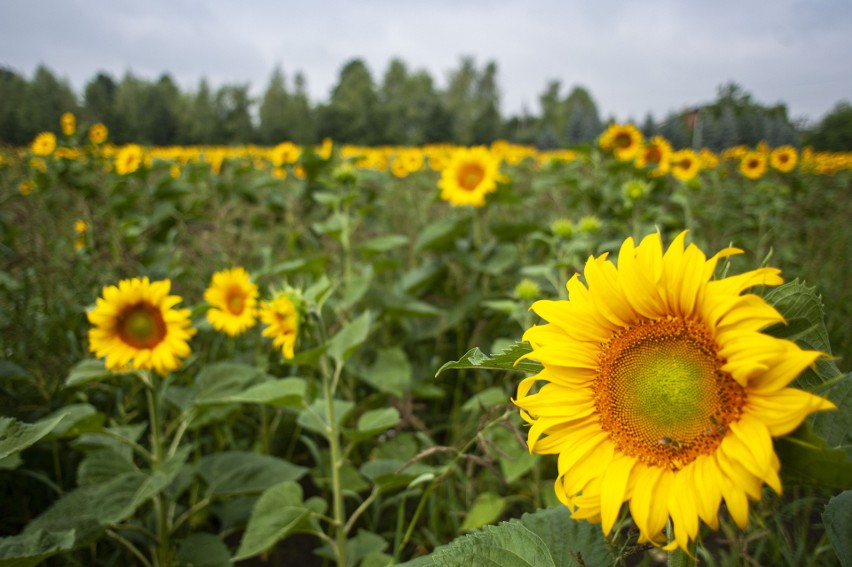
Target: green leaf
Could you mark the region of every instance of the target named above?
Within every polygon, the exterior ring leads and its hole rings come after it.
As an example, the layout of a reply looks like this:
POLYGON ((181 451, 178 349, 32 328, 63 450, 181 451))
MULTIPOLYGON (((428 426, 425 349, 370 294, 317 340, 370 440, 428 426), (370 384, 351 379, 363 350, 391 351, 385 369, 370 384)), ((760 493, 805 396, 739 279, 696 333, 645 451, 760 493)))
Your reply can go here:
POLYGON ((368 311, 362 314, 356 319, 352 321, 345 326, 333 337, 329 341, 329 346, 328 353, 339 364, 343 364, 357 349, 367 339, 370 328, 370 312, 368 311))
POLYGON ((814 431, 825 440, 828 447, 832 449, 839 449, 845 452, 848 460, 852 461, 852 373, 846 375, 843 379, 836 382, 826 391, 820 393, 831 400, 837 407, 837 411, 822 411, 817 413, 811 418, 814 431))
POLYGON ((198 472, 207 485, 207 496, 217 497, 259 493, 282 481, 296 481, 306 473, 307 469, 276 457, 250 452, 229 451, 211 454, 204 457, 198 462, 198 472))
POLYGON ((449 247, 459 236, 463 235, 466 231, 468 220, 467 218, 442 218, 428 225, 421 230, 414 246, 415 251, 419 252, 423 251, 445 249, 449 247))
POLYGON ((193 405, 199 406, 228 403, 229 398, 243 393, 251 387, 272 379, 272 377, 256 367, 244 364, 231 362, 220 362, 206 365, 198 374, 195 379, 195 384, 197 388, 193 405))
POLYGON ((380 253, 385 253, 405 245, 408 243, 409 239, 407 236, 396 234, 389 234, 376 237, 371 239, 362 244, 361 247, 365 252, 380 253))
POLYGON ((540 457, 530 453, 526 446, 509 430, 501 427, 492 429, 486 433, 488 439, 501 449, 497 457, 500 468, 506 482, 511 483, 523 478, 523 476, 533 468, 540 457))
POLYGON ((554 560, 541 538, 519 523, 504 523, 498 526, 486 526, 483 530, 458 538, 449 544, 436 549, 431 558, 431 563, 418 563, 418 565, 433 565, 437 567, 556 567, 554 560))
POLYGON ((101 431, 106 416, 98 412, 95 407, 90 404, 70 404, 64 406, 52 414, 53 416, 64 414, 64 416, 58 424, 53 429, 50 435, 56 438, 68 438, 77 437, 82 434, 101 431))
POLYGON ((781 475, 784 482, 821 486, 834 489, 846 490, 852 488, 852 461, 848 460, 844 451, 837 449, 829 449, 825 441, 814 432, 809 423, 806 422, 790 434, 775 441, 775 450, 781 462, 781 475))
POLYGON ((231 567, 232 563, 229 549, 218 536, 206 533, 193 533, 181 543, 177 556, 179 565, 187 567, 231 567))
MULTIPOLYGON (((831 349, 828 335, 824 321, 824 310, 821 298, 816 292, 814 287, 808 287, 797 279, 769 291, 765 297, 766 301, 775 307, 785 318, 787 325, 776 325, 766 330, 768 334, 794 341, 802 348, 831 354, 831 349)), ((807 369, 796 381, 795 385, 811 390, 816 386, 842 374, 832 359, 823 357, 816 362, 814 370, 807 369)))
POLYGON ((501 387, 493 386, 479 392, 465 402, 461 407, 462 411, 480 413, 483 409, 487 410, 499 404, 504 404, 508 402, 509 398, 501 387))
POLYGON ((99 485, 126 473, 135 473, 140 471, 127 456, 109 448, 92 451, 80 464, 77 473, 77 486, 94 485, 99 485))
POLYGON ((470 350, 459 360, 447 362, 437 371, 436 376, 445 370, 452 369, 476 369, 499 370, 522 372, 530 374, 536 374, 542 370, 542 365, 535 361, 525 359, 518 362, 519 358, 532 350, 529 344, 525 342, 516 342, 513 346, 490 356, 486 355, 477 347, 470 350))
POLYGON ((302 499, 302 489, 298 484, 292 481, 284 481, 269 488, 263 492, 255 505, 239 547, 233 558, 236 562, 259 554, 268 550, 279 541, 291 533, 311 514, 311 509, 304 506, 302 499))
POLYGON ((290 377, 260 383, 253 386, 244 391, 220 398, 211 400, 205 400, 201 403, 207 404, 216 403, 249 403, 267 405, 274 407, 297 407, 301 405, 305 395, 307 384, 305 378, 290 377))
MULTIPOLYGON (((322 399, 316 399, 309 407, 309 409, 305 409, 300 413, 297 423, 304 428, 321 434, 326 437, 327 433, 328 418, 326 412, 325 401, 322 399)), ((335 399, 333 402, 333 411, 335 416, 335 420, 339 425, 355 407, 355 403, 347 400, 341 400, 335 399)))
POLYGON ((93 382, 98 382, 115 376, 133 374, 133 372, 118 372, 107 370, 102 359, 86 359, 73 366, 65 382, 65 387, 74 387, 93 382))
POLYGON ((35 530, 28 533, 10 537, 0 538, 0 567, 29 567, 37 565, 49 557, 73 548, 75 539, 75 533, 73 529, 59 532, 49 532, 42 530, 35 530))
POLYGON ((519 522, 541 538, 549 550, 557 566, 575 566, 612 565, 614 561, 610 554, 608 546, 599 525, 591 524, 589 522, 572 519, 567 507, 560 505, 553 508, 548 508, 525 514, 518 520, 512 520, 512 523, 519 522))
POLYGON ((413 375, 412 367, 406 354, 401 348, 394 347, 379 350, 375 362, 365 370, 357 371, 358 376, 364 381, 378 390, 395 396, 402 399, 411 386, 413 375))
POLYGON ((60 413, 32 424, 24 423, 8 417, 0 417, 0 459, 19 452, 32 445, 47 435, 62 421, 66 414, 60 413))
POLYGON ((505 499, 497 494, 490 492, 483 492, 478 495, 468 512, 459 530, 464 532, 480 528, 485 525, 495 522, 500 516, 505 508, 505 499))
POLYGON ((397 425, 400 421, 400 414, 396 408, 391 407, 389 408, 382 408, 368 411, 361 415, 357 423, 357 431, 361 433, 367 433, 373 435, 383 432, 397 425))
POLYGON ((382 308, 384 313, 390 316, 397 317, 437 317, 443 315, 443 311, 426 302, 405 296, 387 295, 382 300, 382 308))
POLYGON ((839 560, 842 567, 852 567, 852 491, 847 490, 842 493, 831 498, 822 516, 828 538, 839 560))

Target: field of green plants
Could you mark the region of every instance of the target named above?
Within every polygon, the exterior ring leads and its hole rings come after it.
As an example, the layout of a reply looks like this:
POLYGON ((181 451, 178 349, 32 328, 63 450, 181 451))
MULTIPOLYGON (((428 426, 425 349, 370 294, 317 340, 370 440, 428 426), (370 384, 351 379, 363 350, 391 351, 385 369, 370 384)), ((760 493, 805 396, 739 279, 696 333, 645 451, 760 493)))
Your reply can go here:
POLYGON ((852 289, 852 155, 788 150, 792 166, 771 147, 733 148, 722 153, 675 154, 659 140, 640 140, 633 155, 617 140, 550 153, 499 142, 480 150, 447 146, 403 147, 308 146, 170 147, 109 146, 106 129, 36 139, 30 148, 0 150, 0 565, 160 566, 175 565, 503 565, 716 565, 848 565, 852 550, 852 326, 852 289), (614 261, 624 240, 659 233, 665 248, 681 231, 709 257, 730 245, 744 251, 719 262, 717 278, 769 266, 780 268, 785 285, 755 289, 787 319, 766 332, 833 356, 820 358, 794 385, 831 400, 839 409, 812 414, 794 433, 774 439, 783 492, 763 486, 760 501, 750 499, 747 529, 740 529, 723 501, 716 530, 703 523, 689 548, 665 551, 665 542, 643 542, 626 502, 608 535, 598 521, 573 518, 554 492, 558 455, 529 453, 528 427, 514 402, 520 381, 541 369, 523 340, 524 332, 543 321, 529 308, 536 300, 567 300, 566 284, 590 257, 608 253, 614 261), (114 335, 96 334, 99 320, 114 315, 123 280, 136 281, 149 312, 164 295, 163 312, 137 324, 124 318, 114 335), (222 327, 221 282, 245 269, 238 299, 242 324, 222 327), (161 330, 166 353, 145 362, 147 324, 161 330))

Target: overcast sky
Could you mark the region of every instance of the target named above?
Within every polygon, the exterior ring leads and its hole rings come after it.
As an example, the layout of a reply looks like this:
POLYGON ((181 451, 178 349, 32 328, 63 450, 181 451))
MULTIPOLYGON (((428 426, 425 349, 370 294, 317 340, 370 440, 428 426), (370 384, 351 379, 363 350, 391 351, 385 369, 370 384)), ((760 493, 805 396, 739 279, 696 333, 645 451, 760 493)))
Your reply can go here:
POLYGON ((720 84, 735 80, 761 104, 787 103, 791 117, 817 121, 840 100, 852 101, 852 0, 590 0, 585 2, 565 0, 362 0, 302 0, 298 1, 248 0, 0 0, 0 64, 30 78, 38 64, 44 64, 81 94, 85 83, 103 70, 118 80, 128 71, 152 81, 167 71, 184 91, 194 91, 203 76, 214 86, 249 83, 260 96, 277 64, 289 79, 301 70, 313 101, 326 101, 344 63, 356 57, 363 59, 379 83, 392 57, 402 58, 410 70, 426 69, 441 89, 463 56, 472 56, 480 69, 489 61, 497 62, 503 116, 520 112, 523 107, 538 115, 538 98, 550 80, 560 80, 565 95, 576 84, 589 89, 603 118, 642 120, 649 111, 659 121, 669 112, 714 100, 720 84))

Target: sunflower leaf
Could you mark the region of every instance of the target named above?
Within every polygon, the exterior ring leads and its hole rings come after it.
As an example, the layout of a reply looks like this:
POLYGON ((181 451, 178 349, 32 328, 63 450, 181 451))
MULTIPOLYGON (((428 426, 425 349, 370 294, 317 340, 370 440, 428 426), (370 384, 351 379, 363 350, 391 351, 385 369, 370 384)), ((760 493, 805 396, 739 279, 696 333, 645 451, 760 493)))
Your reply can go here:
POLYGON ((291 480, 287 480, 269 488, 262 493, 254 507, 239 548, 232 560, 239 561, 264 552, 298 528, 311 513, 311 509, 304 506, 302 490, 299 484, 291 480))
POLYGON ((528 342, 517 342, 503 350, 490 356, 485 355, 477 346, 470 350, 459 360, 446 362, 436 373, 436 377, 445 370, 454 369, 470 369, 497 370, 513 371, 534 374, 542 371, 542 364, 528 359, 517 361, 520 357, 532 351, 528 342))
POLYGON ((821 518, 826 527, 826 533, 842 566, 847 567, 852 566, 852 489, 831 498, 821 518))
POLYGON ((0 417, 0 459, 8 456, 19 452, 32 445, 50 433, 64 418, 68 414, 60 413, 32 424, 24 423, 8 417, 0 417))
POLYGON ((852 463, 842 450, 828 448, 825 440, 814 432, 810 424, 806 422, 789 435, 776 440, 775 449, 781 463, 782 480, 789 483, 820 486, 828 488, 844 490, 852 488, 852 463))
POLYGON ((75 533, 73 529, 56 532, 50 532, 42 530, 38 530, 28 533, 10 537, 0 538, 0 567, 24 567, 35 566, 51 556, 71 549, 74 545, 75 533))
MULTIPOLYGON (((816 293, 816 287, 808 287, 797 279, 771 290, 766 294, 765 299, 783 315, 787 325, 776 325, 769 328, 766 332, 776 337, 787 339, 795 342, 804 349, 819 351, 831 355, 831 349, 828 334, 824 320, 824 310, 821 296, 816 293)), ((806 389, 812 389, 822 383, 837 377, 842 373, 830 357, 823 357, 816 362, 813 370, 807 370, 797 379, 795 384, 806 389)))

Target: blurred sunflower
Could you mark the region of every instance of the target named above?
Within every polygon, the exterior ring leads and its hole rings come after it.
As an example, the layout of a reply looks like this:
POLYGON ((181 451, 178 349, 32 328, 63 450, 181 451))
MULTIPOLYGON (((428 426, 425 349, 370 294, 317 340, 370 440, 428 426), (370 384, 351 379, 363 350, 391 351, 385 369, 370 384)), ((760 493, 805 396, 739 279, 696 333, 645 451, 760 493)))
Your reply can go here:
POLYGON ((97 299, 96 307, 87 313, 88 319, 94 327, 89 330, 89 348, 98 357, 105 357, 106 368, 113 370, 129 368, 144 370, 154 370, 162 376, 180 367, 183 359, 190 354, 189 340, 196 332, 191 326, 189 309, 173 309, 182 300, 180 296, 169 295, 170 279, 151 283, 147 277, 122 280, 117 286, 108 286, 103 289, 103 297, 97 299))
POLYGON ((273 339, 273 347, 281 350, 284 357, 290 359, 294 357, 294 350, 299 328, 299 319, 298 306, 294 296, 286 291, 281 291, 271 301, 262 301, 260 309, 260 319, 267 327, 263 330, 262 335, 273 339))
POLYGON ((61 130, 65 136, 71 136, 75 133, 76 129, 76 118, 73 113, 67 112, 61 115, 60 120, 61 130))
POLYGON ((468 148, 459 148, 450 156, 449 161, 441 173, 441 178, 438 182, 438 186, 441 190, 441 198, 455 206, 470 205, 478 208, 485 204, 485 196, 497 189, 500 162, 484 146, 468 148))
POLYGON ((742 175, 750 179, 757 179, 763 176, 767 170, 767 157, 766 153, 757 151, 748 151, 741 157, 738 169, 742 175))
POLYGON ((286 164, 292 164, 297 161, 301 154, 301 148, 293 142, 285 141, 275 146, 270 152, 270 160, 274 165, 279 167, 286 164))
POLYGON ((628 161, 636 157, 642 145, 643 139, 642 133, 632 124, 611 124, 601 135, 599 139, 599 146, 605 150, 612 150, 617 158, 622 161, 628 161))
POLYGON ((691 149, 685 148, 672 153, 670 160, 671 168, 671 175, 677 179, 684 182, 689 181, 696 177, 701 168, 701 159, 697 153, 691 149))
POLYGON ((104 124, 100 123, 96 123, 90 127, 88 135, 91 142, 95 145, 99 145, 106 141, 108 137, 108 129, 104 124))
POLYGON ((257 286, 251 282, 248 272, 242 267, 217 272, 212 276, 211 283, 204 293, 204 300, 212 306, 207 312, 207 318, 215 330, 224 332, 230 336, 237 336, 256 324, 258 290, 257 286))
POLYGON ((635 158, 635 164, 638 169, 648 169, 650 176, 661 176, 669 172, 670 166, 670 161, 673 150, 669 142, 661 136, 653 136, 650 141, 642 145, 638 151, 635 158))
POLYGON ((115 171, 120 175, 126 175, 134 172, 141 166, 143 159, 143 149, 137 144, 128 144, 120 149, 115 159, 115 171))
POLYGON ((792 146, 786 145, 773 149, 769 156, 769 160, 771 167, 783 173, 788 173, 794 170, 798 162, 798 155, 796 149, 792 146))
POLYGON ((747 526, 749 498, 759 500, 764 482, 780 493, 779 460, 772 448, 772 437, 791 433, 810 413, 835 407, 827 400, 787 386, 822 353, 802 350, 794 343, 759 332, 770 325, 783 322, 782 316, 759 296, 741 293, 752 286, 782 284, 778 269, 766 267, 710 282, 718 260, 742 251, 727 247, 709 259, 694 244, 684 248, 685 231, 663 252, 660 234, 650 234, 636 247, 632 238, 624 240, 616 266, 603 255, 586 261, 583 284, 578 273, 567 284, 569 300, 535 302, 531 308, 549 323, 531 328, 523 336, 534 349, 527 356, 543 363, 543 371, 520 382, 516 402, 524 419, 531 424, 528 440, 531 452, 558 455, 557 497, 579 518, 601 523, 604 533, 610 533, 625 502, 640 533, 639 542, 667 543, 662 531, 671 520, 675 537, 665 548, 686 548, 698 535, 700 519, 713 529, 720 528, 717 515, 723 498, 736 525, 747 526), (531 394, 536 382, 547 383, 531 394))
POLYGON ((56 149, 56 136, 51 132, 42 132, 36 136, 31 146, 31 150, 33 154, 44 156, 50 155, 56 149))

